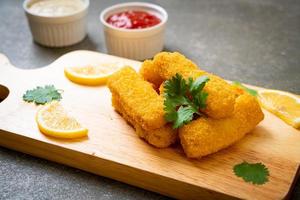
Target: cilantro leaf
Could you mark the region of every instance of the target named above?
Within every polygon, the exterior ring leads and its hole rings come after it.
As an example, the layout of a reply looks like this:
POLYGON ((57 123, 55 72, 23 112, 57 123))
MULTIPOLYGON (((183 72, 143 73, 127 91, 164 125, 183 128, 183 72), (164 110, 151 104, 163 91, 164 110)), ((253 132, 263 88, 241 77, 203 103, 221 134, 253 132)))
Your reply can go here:
POLYGON ((260 185, 265 183, 268 181, 269 171, 267 167, 264 164, 260 163, 249 163, 244 161, 244 162, 241 163, 234 166, 233 170, 236 176, 243 178, 244 181, 247 182, 251 182, 249 183, 260 185))
POLYGON ((206 102, 208 95, 209 94, 203 91, 199 91, 199 92, 192 95, 192 97, 196 106, 202 109, 206 107, 206 102))
POLYGON ((164 83, 165 94, 172 97, 184 97, 185 94, 187 89, 187 85, 186 82, 180 74, 176 73, 177 74, 170 79, 168 80, 164 83))
POLYGON ((207 76, 202 76, 195 80, 189 78, 187 82, 180 74, 177 74, 168 80, 164 84, 164 103, 165 117, 166 121, 173 123, 173 129, 179 128, 185 124, 186 124, 192 120, 195 114, 200 115, 199 108, 206 108, 206 101, 208 94, 201 90, 204 88, 205 84, 209 79, 207 76))
POLYGON ((59 101, 62 97, 60 92, 52 85, 47 85, 43 87, 38 86, 34 89, 30 90, 27 90, 23 96, 23 100, 27 102, 33 102, 38 105, 40 104, 44 104, 52 101, 55 100, 59 101))
POLYGON ((202 90, 205 85, 205 83, 210 79, 206 76, 202 76, 198 78, 197 78, 194 82, 192 78, 189 78, 189 89, 192 94, 198 91, 202 90))
POLYGON ((174 121, 173 128, 178 128, 185 124, 186 124, 192 120, 193 118, 194 113, 198 113, 198 110, 189 105, 185 107, 181 106, 180 106, 177 112, 174 113, 176 113, 176 117, 174 121))
POLYGON ((232 83, 235 87, 236 86, 243 90, 247 92, 251 95, 256 97, 258 94, 258 92, 256 90, 252 89, 249 88, 240 83, 240 82, 235 81, 232 83))

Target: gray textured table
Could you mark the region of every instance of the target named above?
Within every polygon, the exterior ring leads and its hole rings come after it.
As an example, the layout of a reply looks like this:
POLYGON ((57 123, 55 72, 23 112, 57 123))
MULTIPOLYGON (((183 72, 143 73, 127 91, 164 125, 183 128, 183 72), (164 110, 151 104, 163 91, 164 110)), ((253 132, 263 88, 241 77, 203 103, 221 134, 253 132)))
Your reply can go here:
MULTIPOLYGON (((208 0, 198 1, 163 0, 154 2, 166 8, 169 14, 169 21, 166 36, 165 49, 172 51, 180 51, 199 64, 203 69, 213 72, 226 78, 265 87, 286 90, 291 92, 300 93, 300 1, 240 0, 208 0)), ((41 159, 36 158, 0 147, 0 199, 116 199, 169 199, 162 196, 115 181, 41 159)), ((23 68, 36 68, 44 66, 50 63, 60 56, 70 51, 84 49, 105 52, 105 46, 98 16, 101 10, 108 6, 117 3, 109 0, 101 1, 92 0, 89 13, 88 36, 84 41, 72 47, 55 49, 42 47, 32 42, 30 33, 22 7, 22 1, 12 0, 0 0, 0 52, 6 54, 14 65, 23 68)), ((292 192, 292 199, 300 199, 300 181, 298 181, 295 188, 292 192)))

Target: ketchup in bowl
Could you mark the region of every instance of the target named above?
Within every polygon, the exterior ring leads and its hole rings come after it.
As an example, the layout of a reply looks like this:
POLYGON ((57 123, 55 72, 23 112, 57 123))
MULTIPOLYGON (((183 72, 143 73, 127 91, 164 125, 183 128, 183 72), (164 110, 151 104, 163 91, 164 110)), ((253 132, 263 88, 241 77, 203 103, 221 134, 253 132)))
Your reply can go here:
POLYGON ((108 17, 107 22, 115 27, 119 28, 132 29, 141 29, 151 27, 156 25, 160 23, 161 19, 154 15, 145 11, 137 11, 131 10, 129 11, 119 12, 108 17))

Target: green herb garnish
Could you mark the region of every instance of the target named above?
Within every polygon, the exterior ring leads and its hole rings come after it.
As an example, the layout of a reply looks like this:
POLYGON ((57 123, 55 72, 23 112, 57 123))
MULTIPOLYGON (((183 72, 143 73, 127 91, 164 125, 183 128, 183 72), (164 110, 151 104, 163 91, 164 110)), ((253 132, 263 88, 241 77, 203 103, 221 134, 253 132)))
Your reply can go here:
POLYGON ((202 76, 195 80, 190 77, 187 81, 179 74, 177 74, 168 80, 164 84, 164 103, 165 117, 166 121, 173 123, 173 128, 175 129, 180 127, 186 124, 192 120, 195 114, 200 116, 201 114, 199 111, 200 107, 202 109, 206 107, 206 101, 208 94, 202 90, 206 83, 210 79, 206 76, 202 76))
POLYGON ((261 163, 254 163, 252 164, 244 161, 244 162, 241 163, 234 166, 233 170, 236 176, 243 178, 243 181, 253 183, 251 184, 261 185, 267 182, 268 181, 269 171, 267 167, 263 164, 261 163))
POLYGON ((25 94, 23 96, 23 100, 27 102, 33 102, 38 105, 40 104, 44 104, 52 101, 55 100, 59 101, 62 97, 60 91, 56 89, 53 85, 47 85, 43 87, 41 87, 39 86, 34 89, 30 90, 27 90, 25 94))
POLYGON ((252 89, 249 88, 240 83, 240 82, 235 81, 232 83, 235 87, 236 86, 243 90, 247 92, 251 95, 256 97, 258 93, 256 90, 252 89))

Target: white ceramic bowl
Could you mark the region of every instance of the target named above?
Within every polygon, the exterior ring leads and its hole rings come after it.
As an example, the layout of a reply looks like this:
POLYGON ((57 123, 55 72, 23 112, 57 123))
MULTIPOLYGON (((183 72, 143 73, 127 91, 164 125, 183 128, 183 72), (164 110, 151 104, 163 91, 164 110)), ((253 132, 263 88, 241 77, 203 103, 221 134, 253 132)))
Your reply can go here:
POLYGON ((60 47, 72 45, 79 42, 85 38, 86 34, 86 21, 87 13, 89 5, 89 0, 81 0, 84 4, 83 8, 77 12, 68 15, 58 16, 43 16, 33 13, 29 10, 29 6, 33 3, 40 0, 24 0, 23 7, 25 11, 29 24, 34 41, 45 46, 54 47, 60 47))
POLYGON ((106 46, 108 53, 119 56, 137 60, 143 60, 152 57, 163 49, 164 39, 164 32, 166 24, 168 17, 167 12, 161 7, 157 5, 148 3, 134 2, 128 3, 123 3, 112 6, 102 11, 100 15, 100 21, 102 22, 104 31, 106 46), (152 27, 140 29, 133 29, 117 28, 110 24, 106 21, 108 17, 114 14, 129 10, 147 11, 152 14, 154 14, 161 19, 160 23, 152 27))

